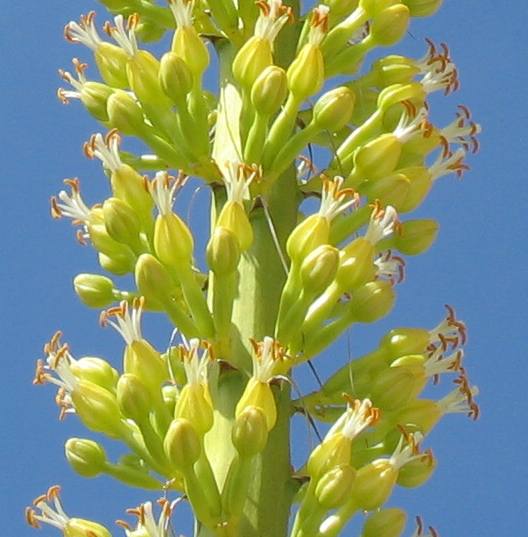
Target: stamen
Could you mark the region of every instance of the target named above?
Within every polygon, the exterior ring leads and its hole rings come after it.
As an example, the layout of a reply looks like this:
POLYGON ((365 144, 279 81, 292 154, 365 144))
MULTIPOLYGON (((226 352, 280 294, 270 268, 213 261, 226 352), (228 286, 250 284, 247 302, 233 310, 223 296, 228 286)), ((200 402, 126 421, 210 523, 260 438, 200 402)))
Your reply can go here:
POLYGON ((474 399, 478 395, 479 391, 477 386, 470 386, 465 370, 460 367, 460 376, 454 382, 458 387, 443 398, 437 402, 444 414, 455 413, 463 413, 475 421, 480 413, 480 409, 474 399))
POLYGON ((378 258, 373 262, 377 267, 376 275, 378 279, 388 279, 393 285, 400 283, 404 280, 405 274, 404 270, 405 266, 405 262, 403 258, 392 254, 391 250, 387 250, 379 255, 378 258))
POLYGON ((368 427, 376 424, 380 418, 380 412, 378 408, 374 407, 369 399, 360 400, 351 398, 345 394, 343 394, 347 402, 347 409, 334 424, 327 433, 326 439, 339 432, 349 439, 352 440, 368 427))
POLYGON ((184 338, 182 338, 184 342, 180 347, 180 356, 182 360, 186 374, 187 380, 187 384, 192 385, 207 385, 207 373, 208 367, 213 358, 211 345, 207 341, 193 338, 188 341, 184 338), (199 351, 201 347, 203 351, 199 357, 199 351))
POLYGON ((426 456, 431 456, 426 453, 421 453, 419 450, 419 444, 423 437, 423 434, 417 432, 412 434, 407 433, 405 430, 401 428, 402 435, 396 448, 389 460, 390 464, 396 469, 399 469, 411 461, 420 459, 426 456))
POLYGON ((191 27, 193 23, 192 18, 192 14, 194 3, 193 1, 185 0, 169 0, 169 6, 174 16, 178 28, 191 27))
POLYGON ((104 167, 108 169, 112 172, 115 172, 119 170, 123 164, 119 154, 119 147, 121 139, 118 133, 117 129, 111 129, 104 138, 100 133, 91 136, 88 142, 85 143, 83 147, 84 154, 91 159, 97 158, 101 160, 104 167))
POLYGON ((319 46, 328 32, 328 16, 330 11, 329 7, 323 4, 321 4, 312 11, 310 22, 310 30, 308 39, 309 43, 315 46, 319 46))
POLYGON ((469 109, 463 105, 459 105, 455 120, 439 132, 449 145, 453 143, 461 145, 466 152, 476 153, 479 149, 479 143, 477 137, 475 136, 481 132, 481 126, 471 120, 471 115, 469 109))
POLYGON ((33 507, 26 508, 26 520, 29 525, 35 528, 40 528, 40 523, 44 523, 52 526, 62 531, 65 529, 70 519, 65 513, 61 503, 59 495, 60 491, 60 487, 56 485, 49 488, 47 493, 36 498, 33 502, 33 507))
POLYGON ((432 346, 440 345, 445 352, 450 344, 452 349, 465 344, 467 340, 467 330, 465 325, 463 322, 456 319, 456 315, 454 309, 450 306, 446 304, 447 314, 440 324, 434 328, 429 332, 430 338, 430 342, 432 346))
POLYGON ((122 301, 119 306, 113 307, 102 312, 100 316, 100 324, 104 327, 108 325, 112 326, 124 338, 125 342, 129 345, 135 341, 139 341, 143 339, 141 331, 141 318, 144 301, 144 297, 140 297, 134 299, 131 309, 127 301, 122 301))
POLYGON ((115 26, 112 26, 108 21, 104 26, 105 32, 114 39, 121 48, 130 56, 134 56, 138 51, 138 46, 135 34, 135 29, 139 22, 139 17, 137 13, 130 16, 127 20, 126 27, 123 15, 118 15, 114 18, 115 26))
POLYGON ((351 188, 342 188, 344 181, 343 177, 337 176, 332 180, 325 177, 323 181, 321 204, 319 210, 319 214, 331 221, 338 215, 350 208, 354 208, 358 206, 360 201, 360 195, 351 188))
POLYGON ((442 137, 442 141, 444 145, 444 149, 437 158, 429 170, 433 181, 450 174, 455 173, 459 178, 470 168, 464 161, 466 154, 465 149, 461 148, 454 152, 445 149, 449 147, 448 141, 442 137))
POLYGON ((253 377, 261 382, 269 382, 275 375, 276 367, 278 363, 287 359, 285 352, 285 348, 276 340, 266 335, 263 341, 259 342, 253 339, 249 339, 254 351, 253 356, 253 377))
POLYGON ((95 27, 95 11, 91 11, 86 15, 81 15, 79 23, 71 21, 64 27, 64 36, 69 42, 76 43, 80 43, 95 51, 103 41, 100 37, 95 27))
POLYGON ((413 104, 408 101, 403 101, 402 104, 405 109, 396 128, 393 132, 401 143, 405 143, 418 133, 423 134, 431 131, 432 125, 427 121, 428 115, 428 111, 426 107, 422 107, 417 111, 413 104))
POLYGON ((280 31, 287 22, 293 20, 293 12, 291 7, 282 5, 282 0, 260 0, 255 3, 261 11, 259 16, 255 25, 254 35, 261 38, 267 39, 272 45, 280 31))
POLYGON ((244 200, 251 199, 249 188, 252 182, 255 180, 259 181, 261 177, 261 168, 256 165, 249 165, 242 163, 229 161, 225 163, 225 172, 222 177, 226 190, 228 201, 234 201, 242 204, 244 200))
POLYGON ((64 183, 72 189, 70 195, 65 191, 60 191, 57 197, 53 196, 50 200, 51 208, 51 214, 53 218, 57 219, 65 216, 71 218, 74 225, 86 225, 90 219, 91 211, 84 202, 80 193, 80 182, 77 177, 72 179, 65 179, 64 183))
POLYGON ((445 43, 441 43, 438 49, 431 40, 426 39, 429 46, 427 54, 415 63, 423 75, 421 82, 426 92, 429 93, 440 90, 443 90, 446 95, 455 91, 460 88, 460 83, 458 79, 458 73, 455 65, 451 59, 449 49, 445 43))
POLYGON ((364 237, 368 241, 374 245, 383 239, 399 229, 399 222, 397 212, 392 206, 388 206, 383 209, 377 200, 373 205, 373 209, 368 227, 364 237))
POLYGON ((176 195, 179 191, 186 183, 188 177, 181 172, 179 173, 178 177, 170 176, 166 171, 161 171, 157 173, 152 181, 146 181, 146 186, 154 201, 158 209, 160 215, 170 214, 172 211, 172 206, 176 195))

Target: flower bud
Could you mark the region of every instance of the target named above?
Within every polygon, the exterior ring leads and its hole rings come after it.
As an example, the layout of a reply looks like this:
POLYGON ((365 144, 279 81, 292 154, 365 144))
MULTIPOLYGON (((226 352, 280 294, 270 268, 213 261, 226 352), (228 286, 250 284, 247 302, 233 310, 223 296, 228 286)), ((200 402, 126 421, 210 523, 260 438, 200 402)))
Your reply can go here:
POLYGON ((333 468, 324 474, 319 480, 316 486, 315 495, 319 503, 326 509, 333 509, 338 507, 343 504, 349 495, 352 489, 356 475, 356 470, 348 464, 343 464, 333 468))
POLYGON ((315 447, 308 460, 307 467, 307 472, 313 479, 317 479, 326 472, 337 466, 350 464, 351 455, 351 440, 338 431, 338 433, 325 437, 322 443, 315 447))
POLYGON ((65 445, 65 454, 69 463, 77 473, 84 477, 95 477, 100 474, 104 470, 106 462, 106 455, 102 446, 96 442, 88 439, 74 438, 70 438, 65 445))
POLYGON ((80 274, 75 277, 73 282, 75 291, 82 302, 89 307, 98 308, 102 308, 107 306, 115 300, 114 293, 114 285, 111 279, 104 276, 95 274, 80 274))
POLYGON ((70 518, 67 523, 64 529, 64 537, 112 537, 109 531, 103 526, 95 522, 77 518, 70 518))
POLYGON ((198 459, 201 452, 201 443, 198 435, 192 424, 188 420, 180 418, 172 421, 166 434, 164 441, 164 451, 171 464, 178 470, 185 470, 191 468, 198 459))
POLYGON ((128 81, 126 73, 126 65, 128 61, 128 56, 124 49, 108 42, 101 42, 94 53, 96 64, 103 79, 110 87, 122 89, 128 87, 128 81))
POLYGON ((248 91, 250 91, 257 78, 262 74, 267 67, 273 65, 272 45, 269 39, 254 35, 241 47, 233 61, 232 68, 233 76, 238 84, 248 91))
POLYGON ((319 129, 334 132, 341 130, 350 120, 353 112, 355 101, 355 93, 347 87, 342 86, 329 91, 320 97, 314 106, 313 113, 313 119, 319 129))
POLYGON ((127 92, 120 90, 116 90, 109 98, 107 102, 107 109, 110 125, 117 129, 122 133, 126 135, 136 135, 144 130, 145 124, 142 110, 135 100, 127 92))
POLYGON ((266 445, 268 436, 268 429, 265 415, 259 408, 248 406, 237 417, 233 426, 231 438, 235 448, 241 457, 251 457, 263 451, 266 445))
POLYGON ((251 89, 251 100, 254 107, 257 112, 267 117, 271 116, 278 112, 287 95, 287 82, 286 73, 282 68, 272 65, 268 65, 257 77, 251 89))
POLYGON ((235 234, 227 228, 216 226, 208 243, 206 252, 207 258, 207 263, 209 267, 216 275, 225 276, 233 273, 237 268, 240 258, 240 249, 239 242, 235 234))
POLYGON ((263 382, 251 376, 239 401, 236 406, 235 416, 238 419, 248 407, 255 407, 263 413, 266 419, 267 429, 269 431, 274 428, 277 418, 277 411, 274 396, 271 388, 267 382, 263 382))
POLYGON ((375 377, 371 387, 371 398, 374 404, 384 410, 391 410, 400 408, 406 404, 413 395, 416 382, 415 375, 408 368, 395 366, 387 368, 378 373, 375 377))
POLYGON ((392 361, 402 356, 414 354, 420 354, 424 352, 429 344, 429 333, 427 330, 418 328, 397 328, 390 331, 382 338, 379 345, 381 350, 386 354, 388 359, 392 361))
POLYGON ((416 399, 411 402, 399 412, 395 422, 405 427, 415 427, 424 434, 428 434, 438 422, 442 416, 442 410, 438 404, 435 401, 427 399, 416 399))
POLYGON ((401 225, 400 234, 394 236, 395 247, 401 252, 407 255, 417 255, 426 251, 431 247, 437 236, 439 228, 438 222, 432 219, 417 219, 415 220, 408 220, 401 225))
POLYGON ((414 102, 424 102, 425 100, 426 94, 422 84, 417 82, 412 82, 407 84, 395 84, 383 89, 378 96, 378 108, 383 111, 387 111, 392 106, 407 100, 414 102))
POLYGON ((387 459, 379 459, 370 463, 358 470, 354 484, 352 495, 356 504, 362 510, 369 511, 377 509, 385 503, 391 494, 396 482, 398 471, 387 459))
POLYGON ((342 291, 350 291, 374 279, 375 278, 376 268, 374 264, 374 257, 375 251, 373 245, 368 241, 361 237, 354 240, 343 249, 339 267, 336 276, 336 282, 342 291))
POLYGON ((390 46, 398 42, 406 33, 409 25, 410 17, 410 13, 408 7, 403 4, 399 3, 386 8, 373 18, 370 30, 370 34, 375 42, 381 46, 390 46))
POLYGON ((322 53, 319 47, 311 43, 307 43, 300 51, 289 67, 287 73, 288 87, 292 94, 300 101, 304 100, 317 92, 322 88, 324 81, 324 62, 322 53))
POLYGON ((299 223, 293 230, 288 238, 286 247, 288 255, 292 261, 300 263, 303 259, 319 245, 327 243, 329 238, 330 226, 328 219, 316 213, 309 216, 299 223))
POLYGON ((135 258, 129 254, 113 254, 110 256, 99 252, 98 256, 99 262, 102 268, 107 271, 117 275, 123 275, 133 271, 134 268, 135 258))
POLYGON ((402 213, 402 207, 406 207, 411 189, 411 184, 408 178, 403 173, 394 173, 386 176, 363 182, 358 188, 362 194, 366 196, 369 202, 374 202, 377 200, 384 206, 390 205, 402 213))
POLYGON ((216 225, 227 229, 235 235, 239 243, 240 251, 243 252, 249 249, 253 241, 253 232, 251 224, 243 205, 237 201, 227 201, 223 207, 218 217, 216 225))
POLYGON ((170 98, 176 104, 180 103, 192 89, 193 80, 191 71, 187 65, 178 55, 173 52, 167 52, 161 59, 159 74, 159 83, 166 96, 170 98))
POLYGON ((326 0, 325 4, 330 8, 330 17, 338 19, 353 12, 357 8, 359 1, 357 0, 326 0))
POLYGON ((194 244, 192 234, 188 227, 180 217, 174 213, 169 213, 165 214, 161 214, 156 218, 154 233, 154 247, 158 257, 165 265, 174 267, 191 263, 194 244))
POLYGON ((93 357, 84 357, 71 362, 70 367, 72 372, 77 378, 87 380, 97 385, 110 391, 114 391, 118 377, 118 372, 105 360, 97 357, 93 357))
POLYGON ((77 414, 86 427, 94 431, 103 433, 113 438, 119 437, 122 426, 122 419, 115 395, 114 395, 107 390, 94 383, 84 379, 80 379, 71 393, 71 398, 77 414))
POLYGON ((152 396, 156 397, 159 393, 161 386, 168 378, 168 372, 166 364, 159 353, 149 342, 144 339, 135 340, 128 344, 125 350, 124 359, 124 373, 129 373, 137 376, 145 385, 149 390, 152 396))
POLYGON ((394 305, 395 297, 394 291, 390 282, 381 280, 367 283, 354 292, 350 306, 355 322, 371 323, 376 321, 388 314, 394 305))
POLYGON ((405 529, 407 518, 405 511, 397 508, 386 508, 371 514, 366 521, 363 527, 363 531, 361 537, 400 537, 405 529))
POLYGON ((193 384, 186 384, 183 388, 176 403, 174 414, 175 418, 182 418, 188 420, 193 424, 194 429, 198 435, 202 436, 212 428, 214 420, 213 408, 208 388, 201 384, 195 383, 193 384))
POLYGON ((430 16, 437 12, 441 6, 444 0, 401 0, 408 8, 412 17, 425 17, 430 16))
POLYGON ((142 381, 136 375, 130 374, 125 374, 120 377, 117 386, 117 399, 120 410, 125 417, 133 420, 139 424, 148 418, 151 407, 151 399, 148 390, 142 381))
POLYGON ((159 41, 164 35, 166 31, 166 28, 152 21, 146 20, 140 20, 134 29, 135 34, 138 40, 145 43, 150 43, 155 41, 159 41))
POLYGON ((107 102, 109 98, 113 93, 114 89, 102 83, 91 81, 87 81, 82 85, 82 89, 80 91, 80 99, 90 114, 99 121, 104 122, 108 122, 107 102))
POLYGON ((173 301, 175 297, 181 295, 181 291, 174 281, 164 265, 159 262, 157 258, 150 254, 142 254, 138 259, 135 266, 135 277, 136 285, 140 294, 145 298, 146 306, 151 309, 164 309, 164 304, 173 301))
POLYGON ((132 208, 124 201, 118 198, 112 197, 106 200, 103 204, 103 211, 105 227, 110 237, 118 242, 129 245, 133 247, 138 244, 140 229, 140 223, 136 214, 132 208))
POLYGON ((162 90, 159 82, 160 62, 149 52, 145 50, 139 50, 133 56, 129 58, 126 69, 130 87, 140 101, 163 109, 170 107, 170 102, 166 97, 162 90))
POLYGON ((362 146, 356 151, 353 158, 355 167, 357 172, 366 178, 371 179, 387 176, 393 172, 397 165, 401 154, 401 143, 395 135, 391 133, 387 133, 381 135, 362 146))
POLYGON ((182 58, 189 68, 195 79, 199 79, 209 64, 209 54, 206 46, 193 26, 179 26, 175 32, 172 43, 172 51, 182 58))
POLYGON ((323 244, 312 251, 303 261, 301 267, 301 278, 304 291, 311 295, 318 296, 328 287, 335 277, 339 262, 339 251, 335 247, 325 244, 323 244))
POLYGON ((401 212, 410 212, 419 206, 423 201, 431 189, 433 183, 431 175, 425 167, 415 166, 416 167, 405 168, 399 171, 409 179, 409 189, 405 201, 400 205, 399 210, 401 212))
POLYGON ((409 488, 416 488, 426 483, 430 479, 436 468, 437 462, 432 453, 428 451, 423 457, 410 461, 399 470, 397 482, 398 485, 409 488))

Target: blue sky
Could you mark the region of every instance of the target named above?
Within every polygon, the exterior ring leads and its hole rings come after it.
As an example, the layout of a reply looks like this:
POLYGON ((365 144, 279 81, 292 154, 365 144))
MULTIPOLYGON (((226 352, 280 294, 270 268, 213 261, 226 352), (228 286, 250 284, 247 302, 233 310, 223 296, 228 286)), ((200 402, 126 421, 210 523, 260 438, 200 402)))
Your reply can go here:
MULTIPOLYGON (((493 0, 446 1, 437 17, 412 22, 411 35, 395 50, 418 58, 424 51, 424 37, 448 43, 460 72, 461 90, 448 98, 433 98, 433 113, 440 123, 449 122, 458 103, 467 104, 483 127, 480 155, 470 158, 471 171, 460 181, 452 177, 442 179, 419 214, 441 220, 440 238, 428 254, 408 260, 406 281, 398 288, 398 304, 388 319, 372 327, 353 330, 349 339, 353 356, 368 349, 391 326, 434 326, 443 314, 443 303, 453 304, 470 329, 466 360, 471 380, 480 386, 481 419, 474 424, 461 416, 447 416, 428 441, 440 461, 436 475, 424 488, 399 493, 394 504, 406 507, 411 515, 420 514, 445 537, 519 535, 525 525, 528 473, 525 457, 528 448, 526 338, 527 267, 526 172, 528 115, 525 98, 527 84, 528 42, 526 27, 528 9, 522 0, 499 3, 493 0)), ((80 150, 83 141, 98 128, 76 102, 65 108, 55 98, 58 67, 69 67, 72 56, 90 59, 89 53, 62 40, 62 24, 97 6, 91 1, 48 0, 44 2, 8 2, 2 9, 0 40, 3 76, 0 91, 3 176, 1 266, 4 385, 1 391, 2 431, 0 466, 2 535, 24 537, 35 534, 23 522, 23 506, 53 483, 63 484, 66 509, 73 514, 111 523, 129 507, 149 498, 141 492, 128 490, 107 479, 85 480, 73 474, 62 456, 65 439, 85 433, 74 418, 59 423, 51 389, 31 386, 35 359, 41 356, 42 345, 58 327, 64 331, 75 355, 102 355, 119 364, 122 344, 115 332, 98 328, 97 313, 82 306, 72 291, 71 280, 78 273, 97 269, 91 250, 77 245, 70 227, 49 218, 48 197, 61 189, 63 177, 80 176, 89 202, 97 202, 105 193, 105 180, 98 165, 85 160, 80 150)), ((344 344, 335 347, 316 365, 323 376, 346 360, 347 348, 344 344)), ((145 331, 160 347, 167 344, 170 328, 156 319, 146 319, 145 331)), ((207 193, 201 190, 190 220, 198 224, 207 193)), ((306 443, 307 435, 299 428, 296 444, 306 443)), ((41 535, 55 535, 49 527, 41 535)), ((178 201, 183 211, 187 201, 178 201)))

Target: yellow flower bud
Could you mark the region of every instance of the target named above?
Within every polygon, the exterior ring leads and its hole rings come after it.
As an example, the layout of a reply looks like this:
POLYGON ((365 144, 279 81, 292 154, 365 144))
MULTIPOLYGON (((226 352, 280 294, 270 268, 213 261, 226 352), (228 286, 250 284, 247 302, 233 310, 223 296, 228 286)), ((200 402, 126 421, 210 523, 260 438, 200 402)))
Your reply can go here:
POLYGON ((366 511, 374 510, 382 506, 387 500, 391 494, 396 482, 398 475, 398 469, 393 466, 388 459, 379 459, 370 463, 358 470, 354 484, 352 495, 359 508, 366 511))
POLYGON ((403 366, 394 366, 384 369, 374 377, 374 381, 371 386, 371 397, 374 403, 383 410, 391 410, 400 408, 409 402, 413 395, 417 381, 415 376, 412 371, 403 366))
POLYGON ((159 82, 166 96, 170 98, 176 104, 180 103, 192 89, 193 80, 191 71, 185 62, 174 52, 167 52, 161 59, 159 74, 159 82))
POLYGON ((356 322, 370 323, 378 320, 388 314, 394 305, 395 297, 394 291, 390 282, 380 280, 367 283, 354 292, 350 306, 352 311, 353 317, 356 322))
POLYGON ((169 377, 166 363, 161 357, 160 353, 145 339, 135 339, 127 345, 124 355, 124 364, 123 368, 125 373, 129 373, 137 376, 148 388, 151 394, 156 397, 161 388, 161 386, 169 377))
POLYGON ((174 213, 159 214, 155 222, 154 235, 154 248, 159 259, 167 266, 176 266, 180 265, 191 264, 194 245, 192 234, 188 227, 182 219, 174 213))
POLYGON ((339 252, 336 247, 324 244, 315 249, 305 257, 301 266, 301 275, 303 290, 310 295, 318 296, 328 287, 335 277, 339 262, 339 252))
POLYGON ((232 67, 233 75, 238 84, 248 91, 250 91, 257 78, 262 74, 265 68, 273 64, 272 45, 268 38, 254 35, 240 49, 234 59, 232 67))
POLYGON ((441 6, 444 0, 401 0, 409 9, 411 16, 416 17, 425 17, 430 16, 437 12, 441 6))
POLYGON ((399 412, 396 419, 398 424, 400 424, 404 427, 414 427, 423 433, 426 434, 431 431, 441 418, 442 416, 442 409, 435 401, 427 399, 416 399, 411 402, 399 412))
POLYGON ((431 247, 437 236, 439 228, 438 222, 432 219, 418 219, 414 220, 409 220, 401 224, 400 234, 394 236, 394 243, 396 248, 401 252, 407 255, 417 255, 426 251, 431 247))
POLYGON ((350 464, 351 456, 351 439, 345 436, 341 433, 337 432, 326 437, 311 453, 307 465, 307 472, 313 479, 317 479, 326 472, 337 466, 350 464))
POLYGON ((80 99, 90 114, 92 114, 98 121, 105 122, 109 120, 107 109, 107 104, 109 97, 113 94, 114 89, 102 83, 91 81, 87 81, 82 86, 80 93, 80 99))
POLYGON ((410 15, 408 7, 399 2, 383 10, 373 18, 370 30, 370 34, 376 43, 381 46, 390 46, 398 42, 406 33, 409 25, 410 15))
POLYGON ((287 241, 286 249, 291 261, 300 262, 319 245, 327 243, 329 238, 330 224, 327 218, 316 213, 309 216, 298 224, 291 233, 287 241))
POLYGON ((364 525, 361 537, 400 537, 405 529, 407 518, 405 511, 397 508, 387 508, 373 513, 369 516, 364 525))
POLYGON ((412 186, 408 178, 402 173, 392 173, 392 174, 363 182, 358 188, 362 195, 366 195, 369 202, 374 203, 377 199, 382 206, 391 205, 400 212, 404 212, 408 206, 408 202, 412 186))
POLYGON ((415 488, 423 485, 432 477, 437 465, 436 459, 431 452, 426 452, 422 457, 409 462, 401 468, 398 475, 397 484, 404 487, 411 488, 415 488))
POLYGON ((357 172, 366 178, 371 179, 382 177, 391 174, 396 167, 400 158, 402 148, 401 143, 395 135, 391 133, 381 135, 362 146, 354 153, 354 164, 357 172))
POLYGON ((323 130, 327 130, 333 133, 338 131, 345 127, 350 120, 354 109, 355 99, 355 93, 349 88, 342 86, 329 91, 320 97, 314 106, 313 113, 313 120, 319 129, 323 130))
POLYGON ((99 252, 98 256, 99 262, 102 268, 107 271, 117 275, 124 275, 133 271, 135 258, 128 253, 128 254, 119 253, 119 254, 114 253, 110 256, 99 252))
POLYGON ((277 418, 277 411, 274 396, 271 388, 268 382, 264 382, 252 377, 251 377, 236 407, 235 415, 237 419, 242 415, 246 408, 255 407, 263 413, 266 419, 267 429, 269 431, 274 428, 277 418))
POLYGON ((221 276, 225 276, 234 272, 237 268, 240 258, 241 249, 236 235, 226 227, 216 226, 209 241, 206 252, 208 265, 214 273, 221 276))
POLYGON ((114 285, 111 279, 104 276, 95 274, 80 274, 75 277, 73 282, 75 291, 83 303, 89 307, 98 308, 102 308, 107 306, 115 300, 114 293, 114 285))
POLYGON ((104 201, 103 208, 104 224, 109 236, 118 242, 129 245, 133 248, 138 246, 139 242, 140 223, 136 214, 132 208, 124 201, 118 198, 112 197, 104 201))
POLYGON ((122 133, 126 135, 137 135, 143 131, 145 127, 143 111, 134 99, 127 92, 120 90, 116 90, 109 98, 107 102, 107 109, 109 121, 113 128, 117 129, 122 133))
POLYGON ((425 101, 426 93, 423 87, 423 85, 417 82, 412 82, 407 84, 394 84, 382 90, 378 96, 378 108, 383 111, 385 111, 394 105, 406 100, 423 103, 425 101))
POLYGON ((428 330, 417 328, 397 328, 390 331, 380 340, 380 349, 387 355, 387 359, 391 361, 402 356, 424 353, 430 341, 430 336, 428 330))
POLYGON ((128 59, 127 53, 121 48, 111 43, 105 42, 101 42, 94 53, 96 63, 102 78, 109 86, 122 89, 128 87, 128 81, 126 73, 126 66, 128 59))
POLYGON ((148 390, 140 378, 133 374, 125 374, 120 377, 117 386, 117 399, 119 407, 124 416, 131 419, 140 424, 149 416, 151 409, 151 399, 148 390))
POLYGON ((251 100, 254 107, 257 112, 267 117, 277 113, 286 97, 287 93, 287 83, 286 72, 282 68, 269 64, 257 77, 251 89, 251 100))
POLYGON ((176 403, 174 414, 175 418, 183 418, 192 423, 195 430, 198 435, 202 436, 212 428, 214 419, 213 408, 208 388, 202 384, 194 383, 187 384, 183 387, 176 403))
POLYGON ((266 445, 268 437, 268 427, 266 417, 260 408, 248 406, 237 417, 233 426, 231 438, 235 448, 241 457, 251 457, 263 451, 266 445))
POLYGON ((135 266, 135 279, 138 290, 145 299, 145 306, 154 309, 164 309, 164 305, 172 301, 177 297, 181 296, 181 291, 179 287, 173 280, 171 276, 165 267, 157 258, 150 254, 142 254, 138 259, 135 266))
POLYGON ((353 487, 356 474, 356 470, 349 464, 342 464, 331 469, 321 476, 316 486, 315 493, 318 502, 326 509, 333 509, 338 507, 344 503, 350 494, 353 487))
POLYGON ((87 356, 71 362, 70 367, 72 372, 77 378, 87 380, 97 385, 110 391, 114 391, 119 374, 106 360, 96 357, 87 356))
POLYGON ((361 237, 359 237, 346 246, 342 251, 339 267, 336 276, 336 284, 344 291, 350 291, 374 279, 376 271, 374 260, 375 250, 373 245, 368 241, 361 237))
POLYGON ((112 537, 109 531, 103 526, 94 522, 77 518, 70 518, 64 529, 64 537, 112 537))
POLYGON ((322 53, 319 47, 311 43, 307 43, 300 51, 294 60, 290 65, 287 72, 288 87, 292 94, 300 101, 304 100, 317 92, 322 88, 324 81, 324 62, 322 53))
POLYGON ((206 46, 193 26, 181 26, 177 28, 173 38, 171 50, 183 59, 196 79, 199 79, 209 64, 209 53, 206 46))
POLYGON ((94 477, 98 475, 104 470, 106 462, 106 454, 102 446, 96 442, 88 439, 74 438, 70 438, 65 445, 65 454, 69 463, 77 473, 84 477, 94 477))
POLYGON ((251 224, 243 205, 237 201, 227 201, 223 207, 218 217, 216 225, 227 229, 233 233, 238 240, 241 252, 247 251, 253 242, 253 232, 251 224))
POLYGON ((409 184, 408 192, 404 202, 399 206, 398 210, 401 212, 410 212, 419 206, 423 201, 429 192, 433 184, 432 177, 427 168, 420 166, 406 168, 402 169, 399 172, 408 178, 409 184))
POLYGON ((126 69, 130 87, 140 101, 161 108, 169 108, 171 104, 163 92, 159 82, 160 62, 149 52, 145 50, 138 50, 134 55, 129 58, 126 69))
POLYGON ((192 467, 200 456, 201 450, 201 443, 198 435, 191 422, 185 419, 180 418, 172 421, 166 434, 164 441, 164 451, 171 464, 178 470, 183 471, 192 467))

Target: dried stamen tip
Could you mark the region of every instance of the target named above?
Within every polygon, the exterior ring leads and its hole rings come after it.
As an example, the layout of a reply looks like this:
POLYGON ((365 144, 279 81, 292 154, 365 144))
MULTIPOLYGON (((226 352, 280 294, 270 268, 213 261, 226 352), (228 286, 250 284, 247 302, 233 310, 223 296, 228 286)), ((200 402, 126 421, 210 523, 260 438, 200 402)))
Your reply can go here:
POLYGON ((460 367, 460 375, 454 382, 458 387, 441 399, 438 403, 444 414, 451 413, 462 413, 475 420, 479 417, 480 411, 479 407, 474 399, 479 393, 478 387, 470 385, 465 369, 460 367))
POLYGON ((283 5, 282 0, 258 0, 256 3, 261 12, 255 25, 254 35, 261 38, 266 39, 270 42, 273 43, 283 26, 288 22, 293 22, 293 11, 291 7, 283 5))
POLYGON ((441 323, 429 332, 430 338, 431 350, 434 350, 439 344, 444 352, 450 346, 453 348, 464 345, 467 340, 467 329, 464 323, 456 318, 455 310, 449 305, 445 305, 447 311, 447 315, 441 322, 441 323))
POLYGON ((439 534, 433 527, 429 526, 427 533, 424 533, 425 527, 422 520, 420 516, 416 516, 416 524, 417 526, 415 531, 411 537, 440 537, 439 534))
POLYGON ((92 135, 88 141, 83 146, 83 151, 86 157, 90 159, 98 158, 103 164, 103 166, 113 172, 117 171, 123 164, 119 154, 119 148, 121 139, 117 129, 112 129, 104 136, 99 133, 92 135))
POLYGON ((400 283, 404 280, 405 274, 404 267, 405 269, 405 262, 403 258, 392 254, 391 250, 388 250, 380 254, 374 262, 377 267, 376 275, 378 279, 385 279, 390 281, 393 285, 400 283))
POLYGON ((324 177, 323 180, 321 204, 319 210, 319 214, 331 221, 338 215, 350 208, 354 208, 358 206, 360 201, 360 196, 353 188, 342 188, 344 181, 343 177, 337 176, 331 179, 324 177))
POLYGON ((447 95, 459 89, 460 85, 457 69, 450 56, 450 51, 445 43, 441 43, 438 48, 431 40, 427 39, 428 47, 428 51, 424 57, 415 63, 423 75, 421 82, 426 92, 429 93, 439 90, 443 91, 447 95))

